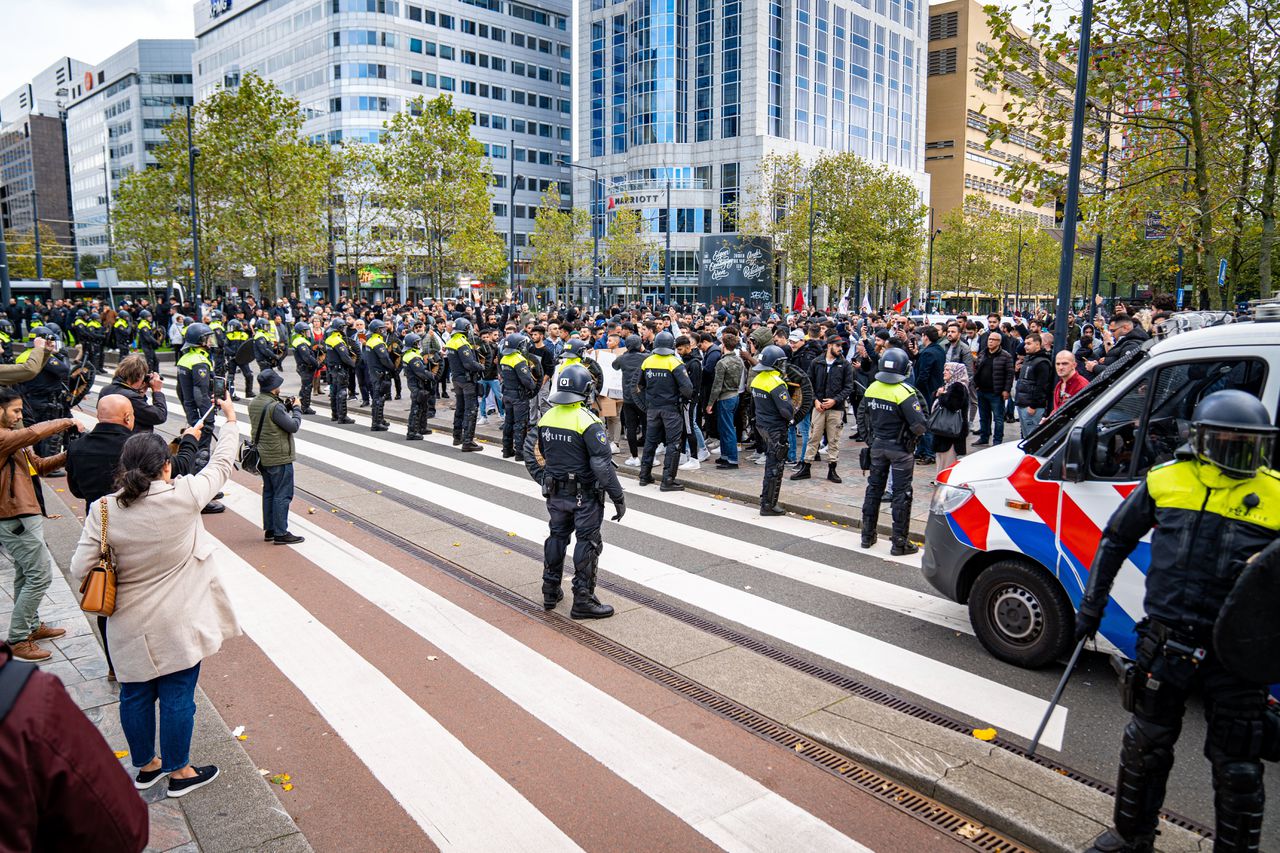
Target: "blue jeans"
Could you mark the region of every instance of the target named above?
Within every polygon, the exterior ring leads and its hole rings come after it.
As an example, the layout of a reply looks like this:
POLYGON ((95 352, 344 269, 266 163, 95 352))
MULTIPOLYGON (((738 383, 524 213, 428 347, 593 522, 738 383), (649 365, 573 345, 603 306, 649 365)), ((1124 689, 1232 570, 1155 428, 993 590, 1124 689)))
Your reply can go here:
POLYGON ((1019 406, 1017 411, 1021 427, 1021 436, 1024 438, 1030 435, 1033 430, 1038 426, 1041 419, 1045 417, 1047 412, 1045 406, 1041 406, 1035 409, 1035 415, 1028 414, 1028 408, 1019 406))
POLYGON ((720 456, 728 462, 738 463, 738 448, 736 438, 736 429, 735 420, 739 399, 736 395, 726 399, 717 401, 715 405, 718 432, 720 436, 720 456))
POLYGON ((991 440, 994 424, 994 444, 999 444, 1003 441, 1005 401, 1001 393, 977 391, 979 415, 979 442, 987 442, 991 440))
POLYGON ((293 463, 274 466, 259 466, 263 479, 263 523, 264 531, 280 537, 288 533, 288 518, 289 506, 294 494, 294 476, 293 463))
POLYGON ((156 701, 160 706, 159 735, 163 773, 169 773, 190 765, 189 754, 195 711, 194 692, 200 668, 198 663, 191 668, 162 676, 146 682, 120 682, 119 709, 122 729, 129 746, 131 762, 136 769, 145 766, 155 757, 156 723, 155 714, 156 701))
POLYGON ((807 416, 797 424, 789 426, 787 431, 788 447, 788 455, 787 462, 792 463, 805 458, 810 430, 811 416, 807 416))
MULTIPOLYGON (((504 405, 502 400, 501 391, 501 380, 483 380, 487 397, 492 397, 496 410, 499 416, 505 417, 504 405)), ((488 409, 487 404, 483 413, 487 415, 488 409)))

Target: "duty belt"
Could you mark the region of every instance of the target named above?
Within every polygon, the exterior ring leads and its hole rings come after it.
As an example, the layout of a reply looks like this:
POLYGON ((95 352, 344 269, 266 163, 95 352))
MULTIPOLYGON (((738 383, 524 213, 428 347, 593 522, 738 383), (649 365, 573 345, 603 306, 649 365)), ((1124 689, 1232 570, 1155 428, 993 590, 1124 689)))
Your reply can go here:
POLYGON ((565 479, 552 479, 552 494, 570 497, 580 495, 587 496, 598 490, 595 484, 572 478, 565 479))
POLYGON ((1205 656, 1205 650, 1211 643, 1212 633, 1211 629, 1199 629, 1188 627, 1175 627, 1148 616, 1144 630, 1151 639, 1160 644, 1171 645, 1185 651, 1190 656, 1200 660, 1205 656))

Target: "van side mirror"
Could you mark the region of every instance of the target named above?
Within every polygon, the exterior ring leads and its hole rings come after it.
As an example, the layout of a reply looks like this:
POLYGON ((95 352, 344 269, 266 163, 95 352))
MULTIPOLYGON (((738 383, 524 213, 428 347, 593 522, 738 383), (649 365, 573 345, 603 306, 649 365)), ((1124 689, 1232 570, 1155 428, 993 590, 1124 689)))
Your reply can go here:
POLYGON ((1070 482, 1081 482, 1085 477, 1085 461, 1086 457, 1085 444, 1085 427, 1079 426, 1072 428, 1068 436, 1064 452, 1063 471, 1063 480, 1070 482))

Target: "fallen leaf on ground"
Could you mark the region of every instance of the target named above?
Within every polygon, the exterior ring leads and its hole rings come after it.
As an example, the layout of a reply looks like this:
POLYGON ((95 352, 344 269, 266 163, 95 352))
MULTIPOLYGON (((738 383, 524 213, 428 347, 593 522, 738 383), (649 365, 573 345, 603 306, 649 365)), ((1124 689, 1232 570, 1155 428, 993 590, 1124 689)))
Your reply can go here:
POLYGON ((308 509, 308 514, 313 514, 317 511, 315 507, 311 507, 309 508, 308 509))
POLYGON ((452 547, 460 547, 460 543, 458 542, 453 542, 452 545, 452 547))
POLYGON ((129 755, 128 751, 115 751, 114 754, 117 759, 125 758, 129 755))
POLYGON ((375 494, 381 494, 382 492, 382 490, 380 488, 379 490, 375 490, 375 494))
POLYGON ((984 741, 993 741, 997 735, 996 729, 992 728, 986 728, 984 729, 973 729, 973 736, 978 739, 984 741))
POLYGON ((510 531, 506 534, 510 537, 514 537, 518 535, 515 531, 510 531))
POLYGON ((292 784, 288 783, 282 784, 282 790, 286 791, 291 791, 293 788, 292 784))
POLYGON ((794 750, 798 752, 804 750, 807 746, 806 742, 800 741, 793 746, 794 750))
POLYGON ((62 493, 66 490, 61 488, 57 488, 56 487, 55 492, 60 493, 62 493))
POLYGON ((811 514, 808 514, 801 517, 805 520, 815 520, 815 516, 811 514))
POLYGON ((247 741, 248 737, 248 735, 242 734, 237 736, 237 739, 241 741, 247 741))

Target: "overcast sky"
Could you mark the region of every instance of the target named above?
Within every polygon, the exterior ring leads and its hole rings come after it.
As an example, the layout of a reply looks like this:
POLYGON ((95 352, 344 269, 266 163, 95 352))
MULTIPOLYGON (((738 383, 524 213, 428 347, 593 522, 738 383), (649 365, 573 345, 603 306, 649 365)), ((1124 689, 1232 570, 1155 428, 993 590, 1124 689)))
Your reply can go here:
MULTIPOLYGON (((62 56, 68 55, 92 64, 100 62, 134 40, 141 38, 191 38, 193 34, 193 0, 0 0, 0 94, 4 96, 62 56)), ((1068 6, 1079 8, 1079 0, 1056 0, 1064 20, 1068 6)))

